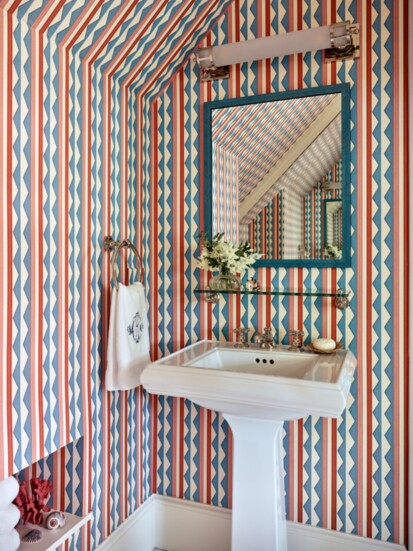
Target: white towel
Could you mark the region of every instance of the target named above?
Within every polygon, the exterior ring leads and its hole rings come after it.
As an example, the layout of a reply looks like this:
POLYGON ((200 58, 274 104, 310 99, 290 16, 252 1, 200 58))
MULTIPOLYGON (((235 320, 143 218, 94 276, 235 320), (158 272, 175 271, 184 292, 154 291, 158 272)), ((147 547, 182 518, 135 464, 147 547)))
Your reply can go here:
POLYGON ((20 486, 17 480, 12 475, 6 479, 0 481, 0 510, 4 509, 11 504, 18 494, 20 486))
POLYGON ((20 538, 17 530, 13 529, 13 530, 6 534, 0 535, 0 550, 9 551, 17 551, 20 546, 20 538))
POLYGON ((111 302, 107 357, 107 366, 105 382, 107 390, 128 390, 139 386, 141 373, 150 361, 149 352, 149 335, 147 309, 144 288, 141 282, 137 282, 129 286, 119 284, 119 290, 113 287, 111 302))
POLYGON ((6 534, 12 530, 17 524, 20 519, 20 512, 17 506, 13 504, 9 504, 4 510, 0 510, 0 535, 6 534))

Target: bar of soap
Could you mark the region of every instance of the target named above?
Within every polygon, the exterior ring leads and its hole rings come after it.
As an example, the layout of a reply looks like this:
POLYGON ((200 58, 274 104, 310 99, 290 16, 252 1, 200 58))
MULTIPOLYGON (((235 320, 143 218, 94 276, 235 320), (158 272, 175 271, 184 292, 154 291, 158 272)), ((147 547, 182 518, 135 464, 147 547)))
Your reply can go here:
POLYGON ((321 351, 326 351, 326 352, 335 350, 336 346, 336 342, 332 339, 328 338, 318 338, 320 339, 315 339, 312 343, 314 349, 317 349, 321 351))

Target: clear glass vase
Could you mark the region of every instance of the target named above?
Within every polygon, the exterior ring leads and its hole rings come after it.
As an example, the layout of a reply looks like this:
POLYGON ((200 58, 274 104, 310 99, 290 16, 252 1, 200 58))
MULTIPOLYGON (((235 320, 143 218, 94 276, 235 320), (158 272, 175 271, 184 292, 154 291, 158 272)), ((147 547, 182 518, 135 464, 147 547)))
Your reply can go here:
POLYGON ((232 291, 241 289, 241 282, 239 278, 235 275, 230 273, 220 273, 214 276, 210 279, 209 284, 211 290, 232 291))

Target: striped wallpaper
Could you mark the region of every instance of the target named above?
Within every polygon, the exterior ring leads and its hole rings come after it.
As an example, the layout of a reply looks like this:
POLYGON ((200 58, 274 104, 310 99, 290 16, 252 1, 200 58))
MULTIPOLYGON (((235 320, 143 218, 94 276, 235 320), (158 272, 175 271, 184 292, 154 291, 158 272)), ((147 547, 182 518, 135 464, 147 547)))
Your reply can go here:
MULTIPOLYGON (((239 176, 240 202, 244 201, 261 180, 265 177, 291 147, 314 122, 337 96, 333 94, 274 101, 217 109, 213 111, 211 129, 213 147, 221 148, 230 152, 238 158, 239 166, 239 176)), ((339 148, 341 142, 339 137, 337 147, 339 148)))
POLYGON ((240 242, 239 223, 239 219, 238 168, 238 158, 229 151, 218 146, 213 148, 212 155, 212 178, 213 182, 212 189, 212 208, 213 212, 212 225, 212 235, 207 236, 210 238, 217 233, 222 232, 226 241, 240 242))
POLYGON ((308 338, 324 333, 344 342, 357 355, 359 364, 347 410, 340 420, 310 418, 287 424, 284 439, 288 519, 405 544, 407 528, 407 341, 406 280, 407 172, 406 85, 407 1, 293 0, 141 0, 0 0, 0 119, 1 215, 0 220, 0 312, 1 372, 0 479, 12 472, 53 477, 55 505, 77 512, 93 510, 95 519, 69 546, 71 550, 93 549, 154 491, 231 508, 232 436, 221 416, 184 400, 148 395, 143 391, 107 393, 102 385, 109 306, 109 256, 102 252, 102 236, 131 237, 143 254, 150 313, 152 358, 157 358, 201 337, 232 339, 233 328, 242 323, 260 330, 271 322, 284 342, 288 328, 303 328, 308 338), (311 297, 245 298, 229 297, 213 307, 195 297, 193 289, 208 278, 194 267, 197 233, 203 225, 203 102, 213 100, 338 82, 351 83, 352 150, 352 268, 345 270, 261 269, 257 276, 263 286, 332 289, 342 286, 352 292, 350 308, 343 313, 332 307, 331 300, 311 297), (360 61, 325 65, 320 52, 232 67, 230 80, 199 84, 194 63, 187 58, 197 43, 220 43, 320 25, 343 18, 358 21, 363 29, 360 61))
POLYGON ((280 190, 261 212, 253 219, 247 227, 249 231, 246 239, 251 245, 254 250, 264 255, 263 258, 271 258, 275 259, 282 258, 283 254, 283 239, 282 220, 286 221, 284 215, 285 211, 283 204, 283 198, 285 190, 280 190))
POLYGON ((110 289, 109 255, 101 251, 103 235, 129 236, 144 254, 147 274, 149 253, 143 228, 148 218, 149 178, 142 165, 142 154, 151 136, 150 126, 136 112, 170 79, 229 2, 216 0, 149 1, 123 0, 0 0, 0 121, 0 148, 1 184, 0 311, 1 372, 0 381, 0 478, 24 469, 21 476, 53 476, 55 505, 76 512, 94 511, 94 521, 72 547, 92 550, 149 495, 149 464, 150 420, 149 399, 141 389, 127 393, 107 393, 102 385, 107 333, 110 289))
MULTIPOLYGON (((324 199, 337 199, 341 198, 341 190, 336 189, 324 190, 318 185, 305 196, 305 244, 306 250, 310 253, 310 257, 315 258, 323 258, 324 250, 323 251, 324 235, 324 199)), ((319 184, 328 184, 328 182, 342 182, 342 163, 340 160, 322 179, 319 184)), ((340 236, 337 240, 341 247, 342 232, 340 229, 340 236)))
POLYGON ((283 233, 282 237, 283 251, 283 259, 295 259, 300 258, 304 240, 305 229, 303 212, 304 210, 304 196, 295 192, 295 190, 288 189, 284 191, 283 202, 283 222, 283 233))

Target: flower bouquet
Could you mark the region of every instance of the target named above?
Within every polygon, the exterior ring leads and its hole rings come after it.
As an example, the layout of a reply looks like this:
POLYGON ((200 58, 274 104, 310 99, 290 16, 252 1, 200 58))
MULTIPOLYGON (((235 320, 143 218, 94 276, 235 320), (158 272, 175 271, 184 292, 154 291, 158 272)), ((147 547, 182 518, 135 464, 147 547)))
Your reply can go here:
POLYGON ((201 253, 198 259, 198 267, 205 270, 215 271, 219 271, 219 274, 210 280, 210 288, 216 290, 240 290, 241 283, 236 274, 243 275, 246 269, 255 263, 262 255, 253 251, 247 242, 242 242, 237 244, 223 240, 224 233, 217 233, 210 241, 202 231, 199 235, 199 241, 202 248, 201 253))
POLYGON ((326 258, 333 259, 341 259, 342 257, 342 250, 336 246, 332 245, 327 245, 324 250, 324 254, 326 258))

